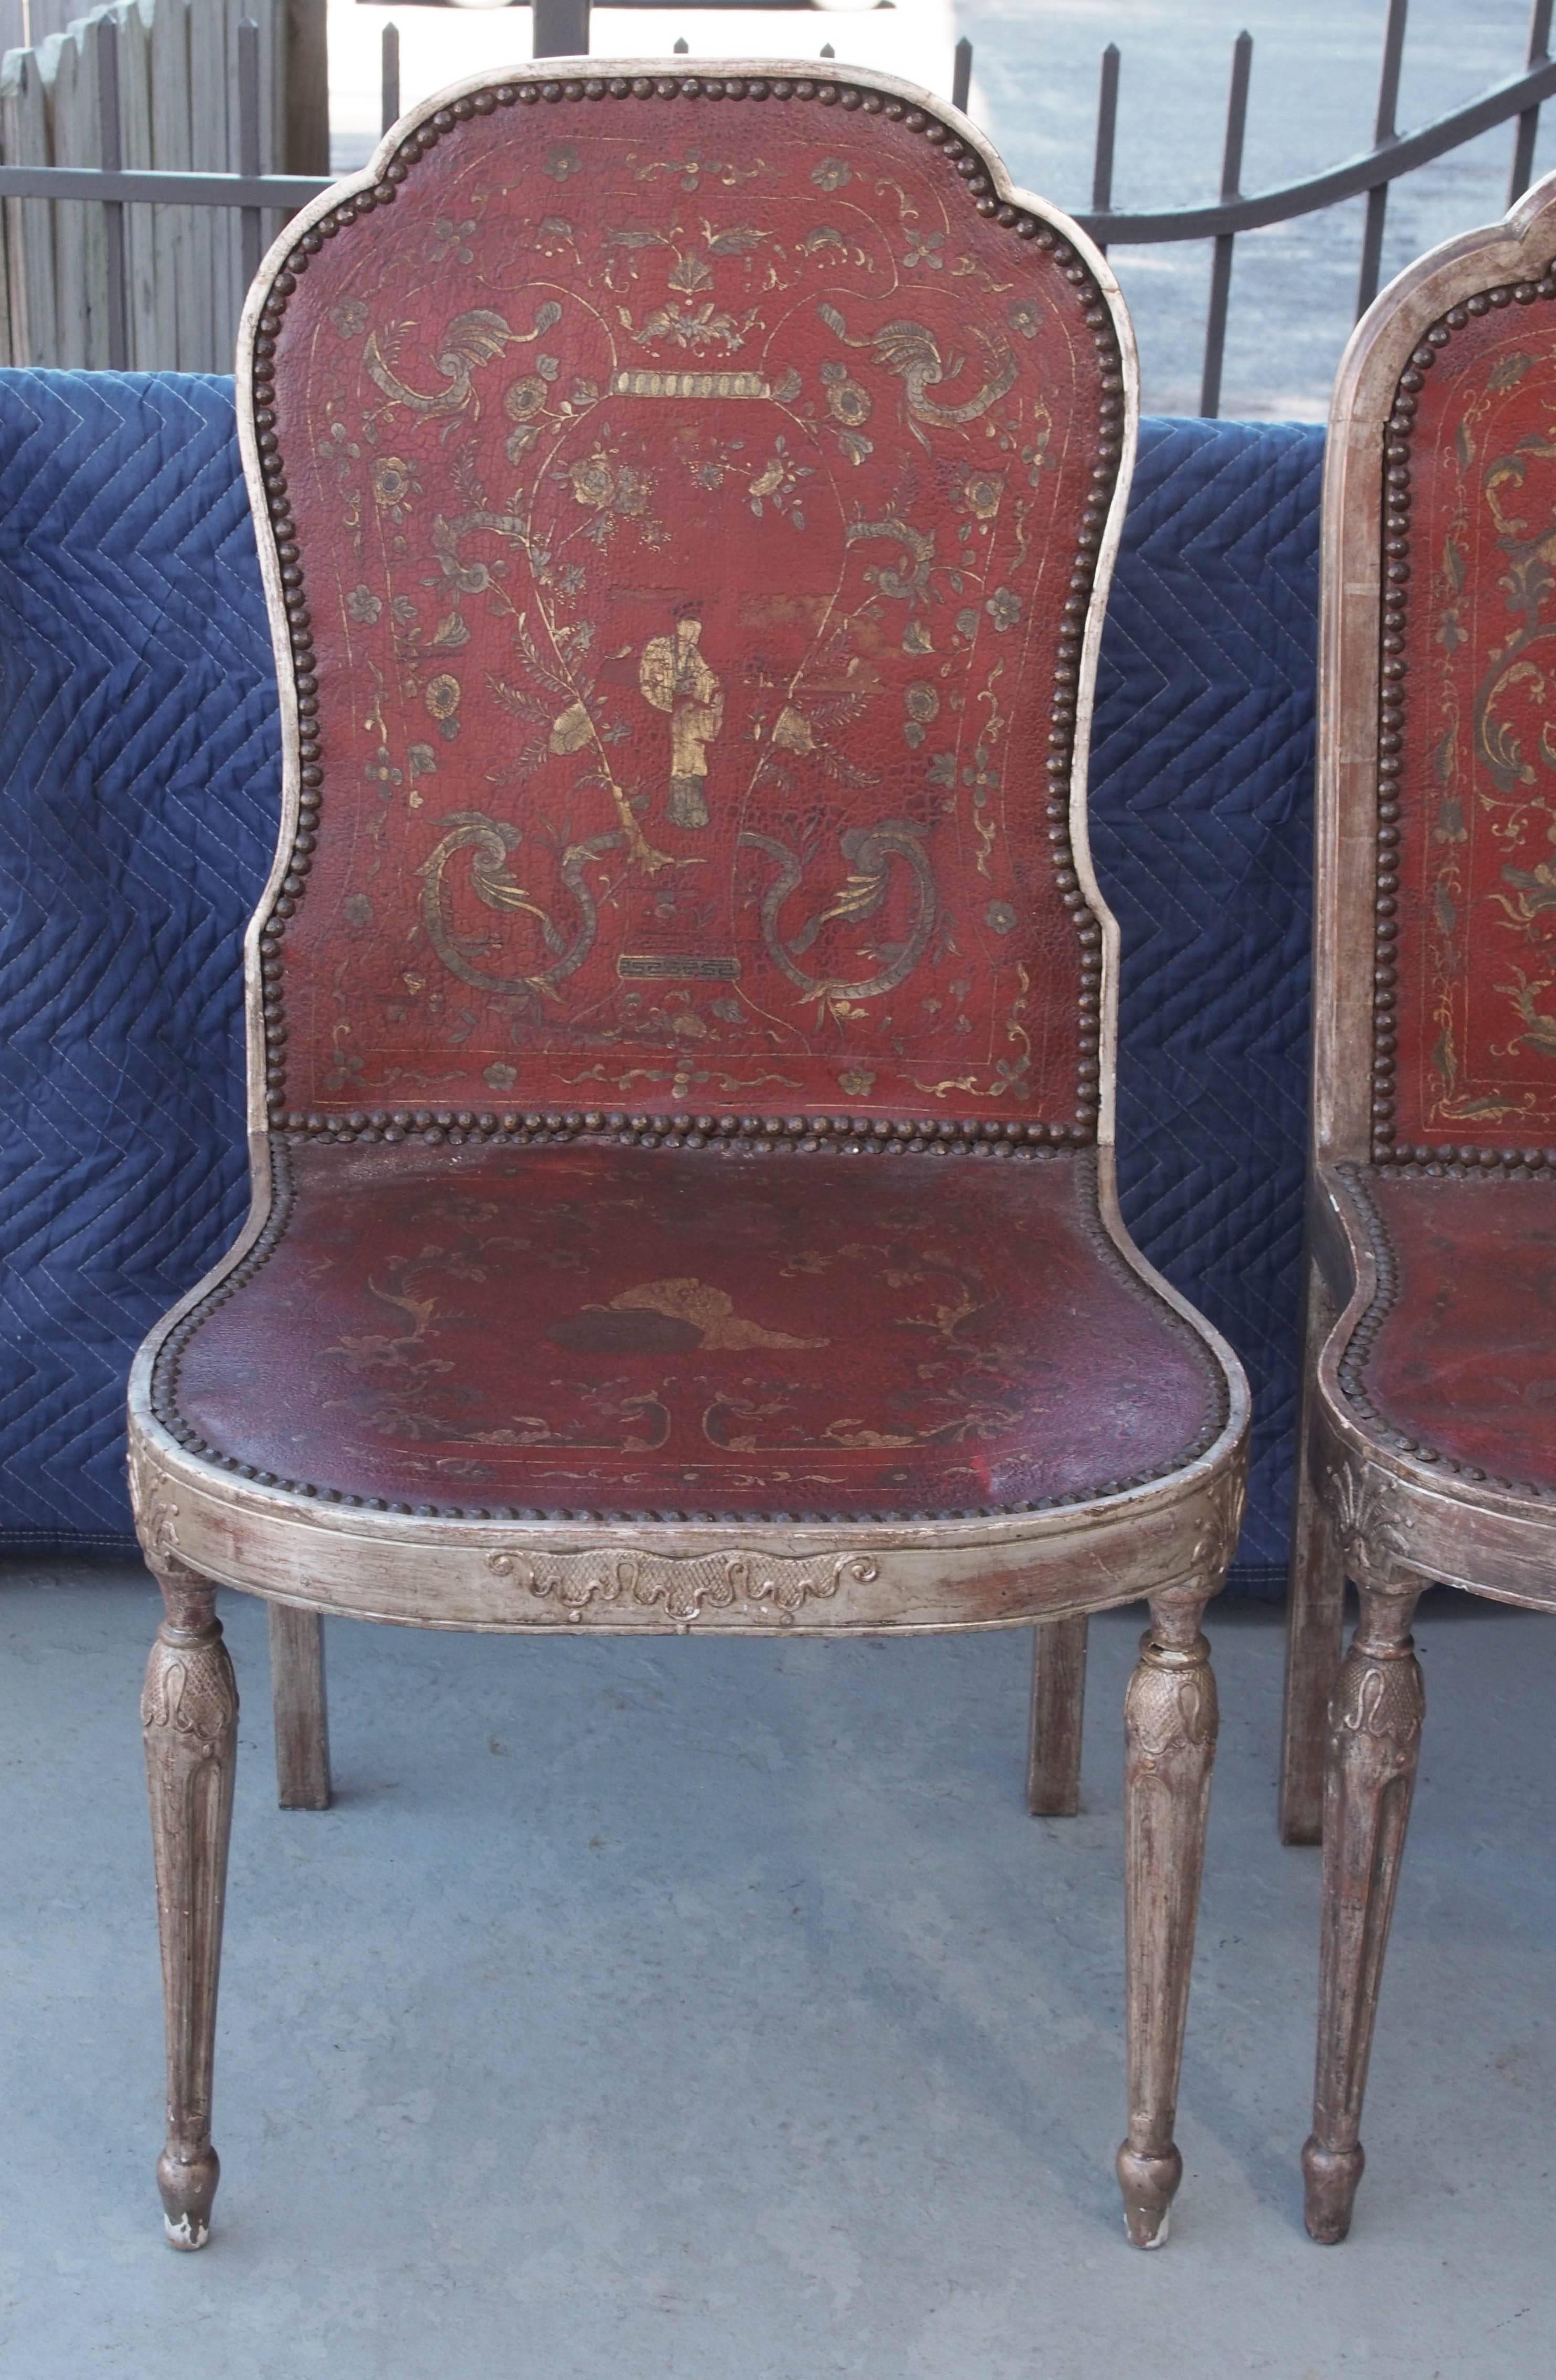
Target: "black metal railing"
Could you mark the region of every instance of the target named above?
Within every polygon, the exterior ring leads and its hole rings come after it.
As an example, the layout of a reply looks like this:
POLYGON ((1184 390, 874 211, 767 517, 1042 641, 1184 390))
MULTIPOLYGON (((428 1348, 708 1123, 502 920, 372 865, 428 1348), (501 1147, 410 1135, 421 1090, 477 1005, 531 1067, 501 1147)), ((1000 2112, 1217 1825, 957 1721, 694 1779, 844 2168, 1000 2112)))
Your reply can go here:
MULTIPOLYGON (((1530 181, 1541 105, 1556 93, 1556 65, 1549 52, 1554 0, 1533 0, 1525 67, 1457 109, 1414 132, 1398 133, 1395 121, 1409 0, 1388 0, 1373 145, 1366 152, 1303 180, 1246 196, 1240 186, 1255 43, 1245 30, 1234 43, 1219 198, 1207 205, 1145 212, 1116 208, 1112 197, 1122 53, 1111 42, 1102 52, 1090 210, 1076 218, 1101 247, 1203 241, 1211 243, 1211 267, 1201 376, 1200 413, 1213 418, 1219 409, 1236 237, 1366 196, 1356 304, 1358 317, 1377 295, 1390 188, 1395 181, 1505 123, 1515 124, 1508 203, 1521 196, 1530 181)), ((124 168, 120 143, 118 27, 106 16, 96 24, 102 167, 0 164, 0 198, 84 201, 103 207, 108 261, 108 343, 113 369, 128 365, 124 207, 140 202, 241 208, 245 271, 250 276, 260 259, 263 210, 292 213, 330 185, 325 179, 259 173, 261 103, 259 29, 247 18, 239 27, 237 69, 240 166, 237 174, 124 168)), ((589 55, 590 0, 532 0, 532 47, 535 57, 589 55)), ((392 23, 383 29, 382 121, 386 129, 400 111, 399 34, 392 23)), ((971 91, 973 48, 965 37, 954 45, 952 83, 953 103, 966 112, 971 91)))

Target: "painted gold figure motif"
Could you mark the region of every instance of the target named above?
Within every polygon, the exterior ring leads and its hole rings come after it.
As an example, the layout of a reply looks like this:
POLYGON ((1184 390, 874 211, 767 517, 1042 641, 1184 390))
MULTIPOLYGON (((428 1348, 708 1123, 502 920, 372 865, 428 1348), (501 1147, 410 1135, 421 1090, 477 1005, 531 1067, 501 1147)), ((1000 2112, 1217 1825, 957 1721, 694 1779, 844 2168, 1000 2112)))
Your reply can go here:
POLYGON ((705 747, 719 735, 724 712, 722 685, 699 649, 702 624, 695 616, 678 620, 673 634, 652 638, 644 648, 638 666, 638 682, 645 699, 671 716, 671 747, 668 816, 676 826, 694 829, 708 826, 710 815, 705 791, 708 764, 705 747))

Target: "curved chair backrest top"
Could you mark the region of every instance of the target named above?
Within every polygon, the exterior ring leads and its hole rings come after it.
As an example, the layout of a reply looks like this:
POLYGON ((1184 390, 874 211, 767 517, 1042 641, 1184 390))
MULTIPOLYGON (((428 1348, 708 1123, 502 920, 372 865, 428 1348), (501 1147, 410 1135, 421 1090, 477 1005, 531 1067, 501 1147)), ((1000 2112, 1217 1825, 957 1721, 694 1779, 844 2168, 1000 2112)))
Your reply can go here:
POLYGON ((1453 241, 1413 266, 1381 295, 1355 333, 1338 378, 1326 475, 1320 735, 1315 1115, 1319 1157, 1412 1165, 1556 1164, 1556 176, 1546 177, 1499 225, 1453 241))
POLYGON ((316 202, 268 260, 249 298, 239 362, 240 411, 280 656, 288 779, 282 851, 250 941, 257 1125, 361 1138, 556 1128, 813 1135, 843 1127, 1086 1144, 1105 1120, 1108 927, 1085 853, 1084 752, 1096 642, 1131 453, 1136 399, 1130 334, 1108 268, 1064 217, 1020 197, 966 123, 907 88, 861 72, 820 84, 756 70, 588 80, 545 67, 461 86, 395 127, 365 175, 316 202))

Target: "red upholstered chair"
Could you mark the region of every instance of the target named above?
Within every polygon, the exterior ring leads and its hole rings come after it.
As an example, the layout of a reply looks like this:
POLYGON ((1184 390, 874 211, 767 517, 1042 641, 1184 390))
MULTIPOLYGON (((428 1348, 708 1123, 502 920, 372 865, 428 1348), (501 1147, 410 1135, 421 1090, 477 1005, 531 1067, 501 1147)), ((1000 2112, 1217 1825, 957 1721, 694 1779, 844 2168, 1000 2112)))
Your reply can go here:
POLYGON ((477 1629, 841 1633, 1038 1623, 1036 1804, 1072 1808, 1085 1613, 1149 1596, 1153 1620, 1128 1698, 1130 2119, 1120 2168, 1132 2237, 1154 2243, 1182 2168, 1171 2137, 1216 1711, 1200 1620, 1236 1538, 1247 1398, 1236 1360, 1136 1255, 1118 1219, 1111 1151, 1116 944, 1086 851, 1085 760, 1093 672, 1136 427, 1131 334, 1107 266, 1062 216, 1023 197, 965 123, 883 78, 633 71, 584 82, 575 63, 467 85, 406 117, 365 173, 310 208, 263 268, 244 318, 239 415, 279 661, 286 771, 282 846, 248 942, 254 1214, 234 1253, 151 1338, 133 1376, 132 1460, 140 1532, 167 1601, 145 1704, 167 1992, 170 2130, 160 2175, 172 2238, 202 2243, 217 2172, 209 2130, 213 2025, 236 1707, 213 1585, 269 1597, 275 1609, 284 1800, 327 1793, 318 1613, 477 1629))
POLYGON ((1324 1840, 1324 1924, 1315 2129, 1305 2153, 1308 2229, 1322 2241, 1344 2237, 1363 2160, 1357 2132, 1380 1976, 1419 1745, 1424 1702, 1408 1627, 1422 1585, 1437 1580, 1534 1609, 1556 1608, 1556 747, 1550 696, 1556 505, 1556 176, 1491 228, 1453 241, 1414 266, 1380 298, 1353 337, 1334 395, 1325 495, 1311 1261, 1302 1484, 1292 1589, 1282 1829, 1289 1841, 1324 1840), (1340 1666, 1341 1598, 1346 1574, 1361 1590, 1362 1624, 1340 1666))

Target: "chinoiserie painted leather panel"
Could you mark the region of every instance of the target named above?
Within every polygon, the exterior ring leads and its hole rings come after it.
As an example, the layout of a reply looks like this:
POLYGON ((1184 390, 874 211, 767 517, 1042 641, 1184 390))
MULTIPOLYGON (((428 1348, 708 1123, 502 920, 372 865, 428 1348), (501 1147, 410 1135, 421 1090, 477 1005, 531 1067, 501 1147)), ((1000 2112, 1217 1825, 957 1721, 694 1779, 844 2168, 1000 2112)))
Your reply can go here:
POLYGON ((322 820, 272 981, 287 1023, 279 1115, 469 1111, 821 1111, 1040 1124, 1086 1140, 1097 1111, 1094 1042, 1080 1027, 1082 905, 1064 826, 1044 814, 1048 790, 1066 794, 1084 601, 1098 538, 1082 509, 1117 468, 1097 451, 1113 352, 1105 308, 1074 252, 977 212, 957 160, 905 121, 749 101, 504 107, 456 125, 403 175, 394 204, 322 240, 285 297, 261 453, 287 492, 296 531, 286 584, 310 613, 315 654, 300 706, 322 739, 322 820))
MULTIPOLYGON (((1385 557, 1391 603, 1404 612, 1403 627, 1384 620, 1383 678, 1386 694, 1403 694, 1403 732, 1382 737, 1382 779, 1396 778, 1401 800, 1397 919, 1384 883, 1379 960, 1399 970, 1392 1135, 1403 1148, 1525 1148, 1556 1140, 1556 747, 1549 726, 1556 614, 1550 523, 1556 511, 1556 447, 1549 401, 1556 367, 1556 308, 1529 282, 1522 303, 1504 284, 1431 332, 1429 368, 1411 367, 1413 424, 1392 424, 1385 482, 1393 503, 1410 505, 1410 530, 1385 557)), ((1393 840, 1385 824, 1384 878, 1393 840)))
POLYGON ((1100 1226, 1090 1154, 1017 1157, 720 1155, 581 1142, 558 1147, 367 1150, 310 1145, 286 1158, 273 1236, 164 1366, 156 1387, 208 1447, 265 1477, 390 1508, 562 1513, 609 1505, 631 1514, 863 1518, 900 1512, 967 1514, 1080 1500, 1165 1473, 1205 1451, 1225 1420, 1224 1376, 1206 1343, 1131 1272, 1100 1226))
POLYGON ((1441 1462, 1451 1474, 1544 1493, 1556 1492, 1556 1181, 1521 1172, 1431 1176, 1419 1169, 1347 1169, 1348 1184, 1370 1228, 1378 1291, 1340 1362, 1341 1383, 1362 1393, 1368 1420, 1393 1433, 1415 1457, 1441 1462))

